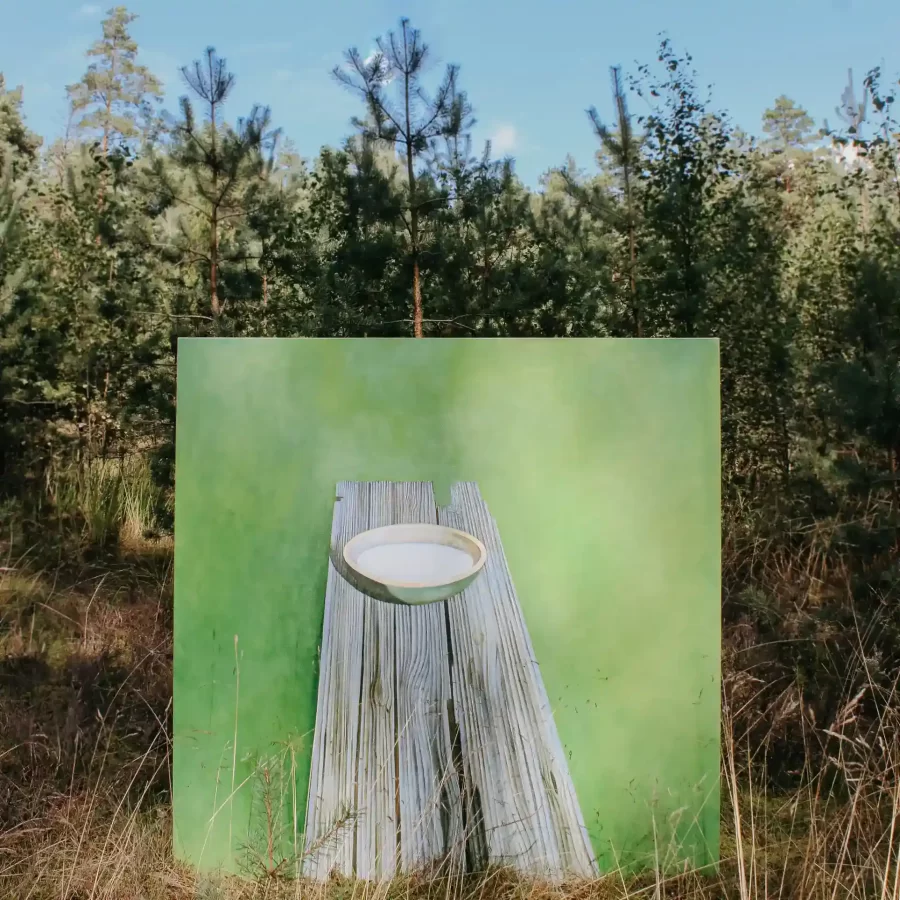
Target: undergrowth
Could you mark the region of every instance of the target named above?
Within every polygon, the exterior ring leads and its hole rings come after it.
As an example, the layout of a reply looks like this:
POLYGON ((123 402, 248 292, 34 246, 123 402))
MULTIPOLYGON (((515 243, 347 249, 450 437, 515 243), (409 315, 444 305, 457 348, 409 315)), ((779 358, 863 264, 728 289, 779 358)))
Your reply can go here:
MULTIPOLYGON (((900 722, 898 644, 896 509, 891 500, 836 510, 813 521, 787 513, 775 523, 739 506, 728 508, 723 539, 723 671, 722 862, 714 871, 648 872, 640 877, 611 872, 596 880, 552 886, 501 869, 466 878, 437 868, 377 884, 335 879, 322 886, 295 879, 273 858, 261 860, 252 878, 198 876, 171 855, 171 699, 172 625, 171 541, 147 536, 147 510, 121 485, 111 492, 118 504, 103 526, 114 529, 108 553, 60 557, 12 539, 4 545, 0 568, 0 897, 18 900, 149 900, 308 897, 425 900, 597 898, 788 898, 900 900, 900 722)), ((260 763, 271 782, 291 760, 289 745, 278 767, 268 758, 260 763)), ((72 519, 80 541, 98 533, 85 515, 72 519)))

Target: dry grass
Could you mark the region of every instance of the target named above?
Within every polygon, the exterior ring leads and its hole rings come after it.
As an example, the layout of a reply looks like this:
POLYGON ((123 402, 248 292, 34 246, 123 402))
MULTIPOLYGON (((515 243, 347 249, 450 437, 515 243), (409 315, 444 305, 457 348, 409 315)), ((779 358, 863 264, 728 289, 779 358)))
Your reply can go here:
POLYGON ((203 878, 174 862, 169 852, 170 824, 167 805, 143 802, 129 805, 95 794, 62 800, 40 819, 10 830, 0 840, 0 896, 9 898, 143 900, 190 898, 239 900, 262 898, 393 898, 409 900, 500 900, 573 898, 579 900, 640 897, 709 900, 713 898, 821 898, 825 900, 897 897, 896 798, 885 795, 882 786, 861 788, 848 800, 835 808, 821 797, 819 787, 811 784, 794 795, 775 799, 743 789, 731 794, 725 805, 725 824, 739 823, 727 834, 724 861, 717 873, 686 872, 672 877, 653 872, 638 878, 611 873, 604 878, 555 886, 527 880, 502 869, 467 879, 426 872, 376 884, 334 880, 325 886, 284 879, 203 878))
POLYGON ((638 878, 613 872, 600 879, 557 886, 526 880, 502 869, 467 879, 432 870, 378 884, 335 880, 323 886, 263 874, 257 879, 204 878, 173 861, 170 850, 171 569, 167 550, 92 568, 39 571, 27 557, 7 562, 0 574, 0 897, 18 900, 118 900, 296 898, 415 900, 601 900, 630 897, 765 900, 900 900, 900 709, 896 689, 897 665, 889 665, 890 610, 855 609, 849 598, 859 594, 853 560, 835 552, 839 528, 803 535, 791 552, 753 528, 731 528, 725 544, 726 618, 724 660, 722 863, 716 872, 648 873, 638 878), (840 631, 824 612, 832 602, 853 626, 840 631), (800 665, 826 651, 812 686, 800 665))

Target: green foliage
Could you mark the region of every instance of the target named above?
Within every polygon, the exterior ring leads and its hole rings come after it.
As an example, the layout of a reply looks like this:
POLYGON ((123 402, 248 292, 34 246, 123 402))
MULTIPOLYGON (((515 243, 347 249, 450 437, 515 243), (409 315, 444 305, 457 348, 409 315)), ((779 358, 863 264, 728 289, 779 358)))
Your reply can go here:
POLYGON ((814 121, 806 111, 785 95, 781 95, 776 100, 774 106, 763 113, 763 130, 770 138, 778 149, 784 150, 802 147, 809 143, 813 137, 814 121))
POLYGON ((4 177, 17 177, 22 175, 34 161, 41 145, 41 139, 26 128, 22 113, 23 91, 21 87, 13 90, 7 90, 3 73, 0 71, 0 172, 5 172, 4 177))
POLYGON ((221 111, 234 85, 234 77, 227 69, 226 60, 217 56, 213 47, 206 50, 206 60, 181 69, 185 80, 208 114, 205 126, 197 121, 191 99, 186 96, 181 99, 182 119, 171 123, 172 140, 165 155, 152 155, 151 179, 160 209, 175 206, 181 214, 170 250, 203 265, 208 278, 209 313, 217 320, 229 299, 241 298, 240 291, 230 291, 220 276, 223 262, 246 262, 250 257, 239 227, 262 184, 262 177, 271 172, 274 157, 265 158, 266 150, 274 154, 277 133, 270 130, 269 109, 254 106, 247 118, 239 120, 235 129, 220 122, 221 111))
POLYGON ((104 154, 108 149, 110 140, 126 141, 142 135, 148 137, 155 123, 152 102, 161 100, 162 90, 159 81, 147 68, 138 64, 136 60, 138 48, 128 31, 128 26, 138 18, 119 5, 111 10, 102 22, 103 36, 88 49, 87 56, 94 59, 80 81, 66 87, 76 127, 83 133, 100 135, 104 154))
MULTIPOLYGON (((601 171, 588 177, 571 166, 550 174, 538 193, 523 187, 511 161, 470 153, 471 108, 452 65, 430 96, 422 88, 427 46, 405 19, 366 60, 353 48, 334 75, 360 96, 367 112, 343 150, 324 149, 308 168, 291 152, 278 154, 267 108, 256 106, 233 126, 222 117, 236 78, 213 49, 182 73, 191 92, 163 139, 135 154, 122 144, 136 135, 158 86, 127 30, 134 16, 117 6, 103 22, 103 38, 88 51, 95 61, 69 95, 85 136, 110 138, 111 146, 82 143, 35 166, 36 140, 21 121, 21 92, 0 91, 0 148, 6 157, 0 189, 3 451, 20 489, 39 480, 48 453, 84 463, 141 443, 165 483, 171 476, 175 344, 181 335, 511 335, 718 336, 722 342, 724 477, 729 490, 780 491, 803 471, 822 482, 824 470, 808 456, 815 446, 827 461, 837 445, 854 447, 871 479, 887 478, 897 464, 897 252, 896 125, 890 122, 891 97, 879 98, 876 73, 866 80, 864 95, 883 120, 878 136, 868 143, 847 135, 862 162, 850 167, 805 150, 812 124, 805 111, 783 95, 764 116, 765 148, 737 132, 700 95, 690 61, 663 41, 655 67, 643 66, 627 84, 650 104, 650 113, 632 121, 620 68, 611 69, 616 121, 610 128, 591 110, 601 171)), ((862 106, 848 94, 842 103, 862 117, 862 106)))
POLYGON ((4 449, 18 448, 8 467, 8 487, 41 482, 41 472, 54 461, 89 460, 115 451, 120 445, 152 440, 153 425, 130 413, 136 389, 145 376, 144 367, 169 340, 157 290, 158 261, 147 252, 141 198, 128 189, 134 174, 129 159, 117 151, 107 159, 86 147, 68 170, 64 184, 45 183, 27 211, 26 231, 20 245, 29 269, 1 320, 0 347, 4 361, 0 390, 4 412, 4 449), (106 200, 99 210, 96 199, 103 184, 106 200))
POLYGON ((823 674, 835 649, 828 639, 859 615, 883 685, 900 672, 900 621, 895 612, 900 495, 900 130, 880 70, 868 74, 859 100, 850 80, 838 110, 843 130, 817 146, 808 113, 783 94, 763 116, 763 143, 733 128, 699 88, 690 58, 663 41, 655 62, 626 78, 612 67, 613 122, 589 115, 598 142, 597 169, 586 175, 569 159, 531 191, 516 177, 514 161, 471 151, 472 110, 454 66, 426 93, 427 46, 404 19, 367 60, 354 49, 334 74, 363 102, 352 138, 306 162, 278 141, 265 106, 230 125, 224 114, 235 79, 213 49, 182 73, 192 95, 162 130, 151 113, 159 82, 143 66, 127 28, 135 17, 119 6, 106 19, 87 74, 69 90, 80 140, 45 149, 22 120, 22 89, 9 91, 0 76, 0 457, 5 510, 13 500, 39 523, 55 521, 93 543, 131 539, 172 525, 176 351, 180 336, 514 336, 717 337, 721 341, 723 473, 727 539, 743 547, 726 579, 726 620, 744 623, 780 649, 773 659, 805 692, 821 723, 841 692, 823 674), (808 559, 804 573, 773 579, 761 559, 808 559), (647 102, 639 118, 628 113, 629 90, 647 102), (128 458, 142 461, 130 476, 120 466, 128 458))
POLYGON ((25 263, 18 259, 17 249, 22 239, 22 218, 20 208, 21 194, 13 180, 13 160, 9 158, 4 161, 0 176, 0 316, 5 315, 9 312, 15 294, 22 284, 26 270, 25 263))
POLYGON ((376 42, 377 50, 365 60, 355 47, 346 52, 344 67, 336 66, 332 73, 339 82, 359 95, 365 104, 368 115, 367 120, 353 119, 364 143, 378 142, 391 148, 405 170, 402 203, 393 203, 408 239, 408 264, 411 274, 414 336, 423 337, 424 320, 421 281, 423 267, 423 233, 432 217, 443 205, 446 199, 436 187, 432 177, 436 143, 441 139, 453 141, 474 123, 466 95, 457 89, 458 68, 450 64, 433 97, 426 94, 422 78, 430 54, 417 29, 411 28, 407 19, 401 19, 401 34, 390 33, 376 42), (392 86, 396 96, 391 100, 392 86))

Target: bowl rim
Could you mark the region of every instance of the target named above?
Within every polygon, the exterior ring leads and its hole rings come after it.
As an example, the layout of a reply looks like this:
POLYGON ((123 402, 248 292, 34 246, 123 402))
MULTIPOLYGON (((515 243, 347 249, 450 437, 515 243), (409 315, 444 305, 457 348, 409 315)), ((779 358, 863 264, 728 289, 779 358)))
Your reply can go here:
MULTIPOLYGON (((487 557, 486 547, 477 537, 465 531, 433 523, 399 523, 379 527, 360 532, 353 536, 344 546, 342 558, 352 571, 377 584, 388 588, 409 589, 421 589, 449 587, 474 576, 484 567, 487 557), (429 530, 447 535, 455 535, 474 546, 479 555, 470 568, 452 579, 429 582, 406 582, 380 578, 369 572, 350 557, 349 551, 361 538, 382 532, 402 528, 415 528, 429 530)), ((427 543, 451 546, 447 541, 408 540, 406 541, 387 541, 382 544, 374 543, 372 547, 392 543, 427 543)))

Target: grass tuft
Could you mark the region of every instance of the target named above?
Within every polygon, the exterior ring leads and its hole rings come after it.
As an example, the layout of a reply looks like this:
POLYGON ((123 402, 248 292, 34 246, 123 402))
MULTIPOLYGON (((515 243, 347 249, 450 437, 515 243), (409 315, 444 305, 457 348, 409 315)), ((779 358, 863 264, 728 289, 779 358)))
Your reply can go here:
POLYGON ((46 475, 46 494, 60 520, 81 529, 80 537, 88 546, 101 547, 117 544, 126 550, 141 551, 158 531, 156 515, 163 499, 162 493, 153 480, 150 466, 145 455, 139 452, 131 452, 119 457, 94 458, 85 463, 48 467, 46 475))

